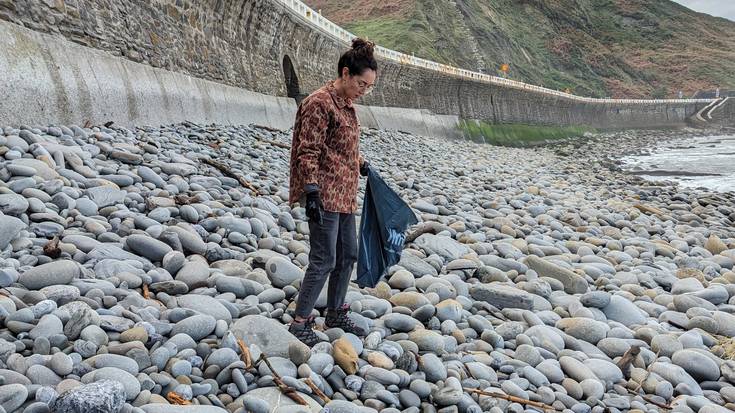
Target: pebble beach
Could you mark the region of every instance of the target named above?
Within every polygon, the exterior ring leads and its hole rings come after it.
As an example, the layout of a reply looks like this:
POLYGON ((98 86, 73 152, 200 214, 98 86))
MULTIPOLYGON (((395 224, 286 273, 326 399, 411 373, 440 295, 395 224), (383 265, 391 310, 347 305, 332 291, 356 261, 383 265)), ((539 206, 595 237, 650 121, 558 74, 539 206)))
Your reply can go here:
MULTIPOLYGON (((347 296, 354 322, 370 333, 362 338, 317 324, 322 342, 309 349, 286 331, 308 260, 309 234, 304 208, 287 204, 290 133, 252 126, 184 125, 134 128, 69 126, 3 128, 0 137, 0 412, 251 413, 333 413, 628 412, 729 412, 735 407, 735 194, 649 181, 625 171, 619 158, 672 139, 686 141, 694 131, 618 132, 531 148, 510 148, 414 136, 399 132, 363 130, 361 148, 364 156, 415 211, 421 223, 409 229, 401 260, 374 289, 351 286, 347 296)), ((316 309, 326 306, 326 291, 322 292, 316 309)))

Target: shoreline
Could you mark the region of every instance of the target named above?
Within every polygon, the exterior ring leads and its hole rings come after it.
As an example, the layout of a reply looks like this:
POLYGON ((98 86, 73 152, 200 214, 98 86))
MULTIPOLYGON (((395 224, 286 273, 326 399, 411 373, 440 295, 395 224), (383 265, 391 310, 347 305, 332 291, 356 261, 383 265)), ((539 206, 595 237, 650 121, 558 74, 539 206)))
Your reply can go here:
POLYGON ((724 157, 733 154, 716 147, 729 139, 708 139, 714 137, 724 137, 735 134, 735 129, 725 129, 714 131, 686 131, 659 141, 645 140, 645 147, 629 150, 617 156, 617 166, 623 171, 631 175, 640 176, 652 182, 663 182, 680 187, 694 188, 705 191, 714 191, 720 193, 726 193, 735 191, 735 187, 726 184, 734 172, 728 168, 719 169, 711 167, 707 162, 711 160, 727 163, 724 157), (716 156, 720 158, 702 158, 705 154, 710 157, 716 156), (709 153, 710 149, 715 152, 709 153))

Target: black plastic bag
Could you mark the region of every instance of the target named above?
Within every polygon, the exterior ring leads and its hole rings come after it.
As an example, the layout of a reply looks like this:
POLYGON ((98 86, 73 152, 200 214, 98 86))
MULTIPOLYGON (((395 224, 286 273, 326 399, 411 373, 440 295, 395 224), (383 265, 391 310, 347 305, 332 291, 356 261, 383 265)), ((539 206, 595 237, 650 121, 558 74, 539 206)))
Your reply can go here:
POLYGON ((358 263, 357 268, 357 282, 360 287, 375 287, 389 267, 399 262, 405 239, 405 232, 408 227, 419 222, 409 206, 386 183, 377 172, 369 168, 360 226, 358 263))

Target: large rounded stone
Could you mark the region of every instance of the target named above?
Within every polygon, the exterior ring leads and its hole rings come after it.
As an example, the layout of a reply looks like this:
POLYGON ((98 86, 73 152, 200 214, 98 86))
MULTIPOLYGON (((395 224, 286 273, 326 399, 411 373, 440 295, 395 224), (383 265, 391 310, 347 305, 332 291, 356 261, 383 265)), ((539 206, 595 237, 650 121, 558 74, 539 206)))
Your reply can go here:
POLYGON ((28 391, 24 385, 20 384, 9 384, 0 386, 0 406, 7 412, 13 412, 21 406, 25 402, 28 395, 28 391))
POLYGON ((214 365, 218 366, 223 369, 228 366, 232 363, 240 360, 237 354, 232 348, 220 348, 215 350, 207 357, 206 362, 207 366, 214 365))
POLYGON ((421 325, 419 321, 412 317, 404 314, 396 313, 392 313, 384 315, 383 320, 385 326, 395 331, 402 332, 408 332, 412 331, 421 325))
POLYGON ((409 333, 409 339, 417 345, 420 351, 424 351, 434 353, 441 353, 444 349, 445 343, 442 335, 430 330, 421 329, 409 333))
POLYGON ((100 354, 88 359, 86 362, 97 369, 108 367, 113 367, 127 372, 133 375, 137 375, 139 372, 139 367, 135 360, 126 356, 115 354, 100 354))
POLYGON ((26 224, 18 218, 6 215, 2 215, 0 218, 0 250, 4 250, 8 245, 22 230, 27 228, 26 224))
POLYGON ((530 293, 508 285, 500 284, 474 284, 471 288, 470 293, 473 299, 487 302, 500 309, 509 308, 517 308, 529 310, 533 310, 535 305, 536 299, 534 295, 530 293))
POLYGON ((68 375, 72 373, 73 366, 73 362, 72 358, 68 355, 62 352, 59 352, 54 354, 48 364, 48 366, 53 372, 62 377, 68 375))
POLYGON ((69 284, 75 278, 79 277, 81 270, 79 264, 73 261, 67 260, 62 260, 48 263, 32 268, 21 274, 18 282, 30 290, 38 290, 53 285, 62 285, 69 284))
POLYGON ((276 320, 259 315, 250 315, 241 318, 232 325, 231 330, 235 337, 239 338, 249 345, 255 345, 267 352, 267 356, 275 356, 285 358, 289 358, 289 344, 306 346, 289 332, 285 326, 276 320))
POLYGON ((126 400, 133 400, 140 393, 141 387, 136 377, 125 371, 114 367, 105 367, 91 372, 82 377, 82 383, 89 383, 104 380, 109 380, 119 382, 123 386, 125 394, 126 400))
POLYGON ((388 284, 393 288, 402 290, 408 288, 413 287, 415 283, 414 275, 410 272, 405 270, 399 270, 392 275, 388 281, 388 284))
POLYGON ((711 358, 695 350, 683 349, 674 353, 671 359, 673 363, 681 367, 694 379, 700 381, 717 381, 720 376, 720 369, 717 363, 711 358))
POLYGON ((345 373, 353 375, 358 371, 358 355, 353 345, 347 337, 343 335, 343 337, 334 341, 332 355, 335 362, 345 373))
MULTIPOLYGON (((290 377, 297 378, 297 368, 293 362, 286 358, 276 357, 269 357, 270 366, 274 369, 276 373, 282 377, 290 377)), ((260 377, 273 374, 269 367, 266 363, 260 363, 259 368, 260 377)))
POLYGON ((39 364, 35 364, 30 366, 26 372, 26 374, 33 384, 39 384, 43 386, 55 386, 61 382, 61 378, 49 368, 45 366, 39 364))
POLYGON ((178 236, 180 242, 184 250, 194 254, 204 255, 207 250, 207 245, 193 228, 187 224, 180 223, 176 226, 167 227, 167 230, 175 232, 178 236))
POLYGON ((567 318, 559 320, 555 326, 572 336, 590 343, 595 344, 606 337, 607 333, 610 329, 607 324, 588 318, 576 317, 572 318, 567 318))
POLYGON ((527 329, 524 334, 531 338, 537 346, 547 348, 550 346, 558 350, 564 349, 565 345, 564 338, 559 334, 558 330, 546 325, 536 325, 527 329))
POLYGON ((279 257, 272 257, 267 262, 265 266, 268 276, 275 287, 282 288, 295 282, 295 281, 303 278, 304 274, 302 270, 285 258, 279 257))
POLYGON ((675 336, 667 334, 657 334, 652 338, 651 343, 651 349, 655 352, 664 357, 672 357, 674 353, 678 352, 678 351, 684 349, 681 343, 675 336))
POLYGON ((524 344, 517 347, 514 356, 515 359, 520 360, 534 367, 543 361, 543 358, 539 352, 535 347, 525 344, 524 344))
POLYGON ((406 307, 412 310, 415 310, 427 304, 430 304, 429 300, 423 295, 419 293, 415 292, 401 292, 390 297, 389 300, 394 306, 399 306, 406 307))
POLYGON ((49 338, 55 335, 63 333, 63 325, 61 320, 56 316, 52 314, 47 314, 42 316, 37 325, 31 330, 29 334, 30 338, 35 340, 36 338, 41 337, 49 338))
POLYGON ((674 364, 662 362, 655 362, 650 366, 650 371, 657 374, 670 383, 675 387, 680 384, 686 384, 693 393, 693 395, 702 395, 702 390, 697 381, 690 376, 684 369, 674 364))
POLYGON ((715 234, 711 234, 705 243, 703 247, 714 255, 720 254, 722 252, 728 249, 727 245, 715 234))
POLYGON ((605 307, 602 310, 608 319, 613 320, 628 326, 639 325, 644 323, 646 318, 642 311, 632 302, 618 295, 612 295, 609 304, 605 307))
POLYGON ((168 244, 153 238, 144 235, 134 234, 126 237, 126 246, 132 251, 154 262, 161 262, 166 254, 172 251, 172 249, 168 244))
POLYGON ((250 296, 256 296, 264 291, 265 289, 262 284, 252 280, 237 277, 220 275, 215 278, 215 286, 219 292, 227 292, 235 294, 237 298, 244 298, 250 296))
POLYGON ((197 259, 186 263, 177 271, 175 279, 184 283, 185 283, 190 290, 200 287, 206 286, 210 271, 209 267, 205 260, 197 259))
POLYGON ((461 258, 465 255, 470 253, 471 250, 464 244, 462 244, 450 237, 431 234, 422 234, 413 242, 416 246, 424 250, 429 254, 436 254, 448 261, 452 261, 461 258))
POLYGON ((580 297, 580 302, 586 307, 603 308, 607 306, 610 302, 611 296, 609 292, 603 291, 591 291, 584 294, 580 297))
POLYGON ((462 305, 457 301, 452 299, 448 299, 441 302, 436 305, 436 314, 437 318, 441 321, 445 321, 450 320, 456 323, 460 322, 462 318, 462 305))
POLYGON ((561 267, 547 260, 545 260, 533 255, 529 255, 524 262, 527 266, 535 271, 542 277, 549 277, 560 281, 564 286, 564 291, 569 294, 579 294, 586 293, 589 287, 585 279, 572 271, 561 267))
POLYGON ((110 380, 99 380, 99 381, 81 386, 63 393, 52 403, 51 407, 53 412, 60 413, 102 412, 119 412, 126 400, 125 388, 121 382, 110 380))
POLYGON ((575 379, 578 382, 588 379, 593 379, 597 380, 598 378, 589 367, 584 364, 578 360, 568 356, 564 356, 559 359, 561 367, 568 377, 575 379))
POLYGON ((20 195, 14 194, 0 194, 0 210, 3 214, 8 215, 13 215, 17 216, 25 212, 29 207, 29 203, 26 198, 20 195))
POLYGON ((447 370, 441 360, 435 354, 430 353, 420 356, 418 365, 420 370, 424 372, 426 376, 426 380, 430 382, 436 382, 440 380, 445 380, 447 377, 447 370))
POLYGON ((202 295, 184 295, 177 298, 178 307, 191 309, 203 314, 211 316, 217 320, 226 320, 229 324, 232 320, 232 316, 229 310, 219 301, 213 297, 202 295))
MULTIPOLYGON (((283 395, 276 387, 265 387, 248 391, 247 395, 254 398, 265 401, 272 410, 270 411, 290 411, 287 409, 297 407, 297 403, 288 397, 283 397, 283 395)), ((297 393, 307 402, 307 406, 300 406, 301 411, 311 411, 311 413, 317 413, 321 411, 321 406, 311 397, 302 393, 297 393)), ((168 413, 170 412, 155 412, 146 410, 146 413, 168 413)), ((330 409, 329 412, 340 413, 337 409, 330 409)), ((188 411, 180 411, 183 413, 200 413, 197 411, 186 412, 188 411)), ((202 411, 201 413, 219 413, 215 412, 202 411)), ((172 411, 171 413, 178 413, 179 411, 172 411)), ((295 413, 296 409, 291 411, 295 413)), ((351 404, 353 403, 345 402, 351 404)))
POLYGON ((124 202, 126 192, 109 186, 97 186, 99 187, 88 188, 87 193, 92 202, 94 202, 99 208, 103 208, 124 202))
POLYGON ((600 359, 590 358, 583 362, 585 366, 586 366, 602 381, 609 384, 614 384, 623 380, 624 378, 622 371, 617 365, 609 361, 600 359))
POLYGON ((191 337, 193 340, 198 341, 206 337, 213 332, 216 326, 216 319, 209 315, 202 314, 198 315, 195 315, 184 319, 175 324, 171 332, 171 336, 178 334, 185 334, 191 337))
POLYGON ((146 413, 228 413, 228 411, 220 407, 208 405, 180 405, 172 404, 157 403, 153 404, 147 404, 140 407, 146 413))

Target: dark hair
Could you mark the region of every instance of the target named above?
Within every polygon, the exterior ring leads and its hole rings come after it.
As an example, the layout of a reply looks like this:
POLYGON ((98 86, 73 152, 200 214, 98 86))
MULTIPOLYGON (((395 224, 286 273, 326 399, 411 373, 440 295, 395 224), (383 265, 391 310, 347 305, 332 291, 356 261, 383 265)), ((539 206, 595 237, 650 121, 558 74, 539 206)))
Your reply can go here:
POLYGON ((374 43, 360 38, 355 38, 352 42, 352 48, 341 55, 338 65, 338 76, 342 76, 342 71, 344 67, 348 67, 350 75, 361 75, 365 70, 370 69, 377 72, 377 62, 374 56, 374 43))

